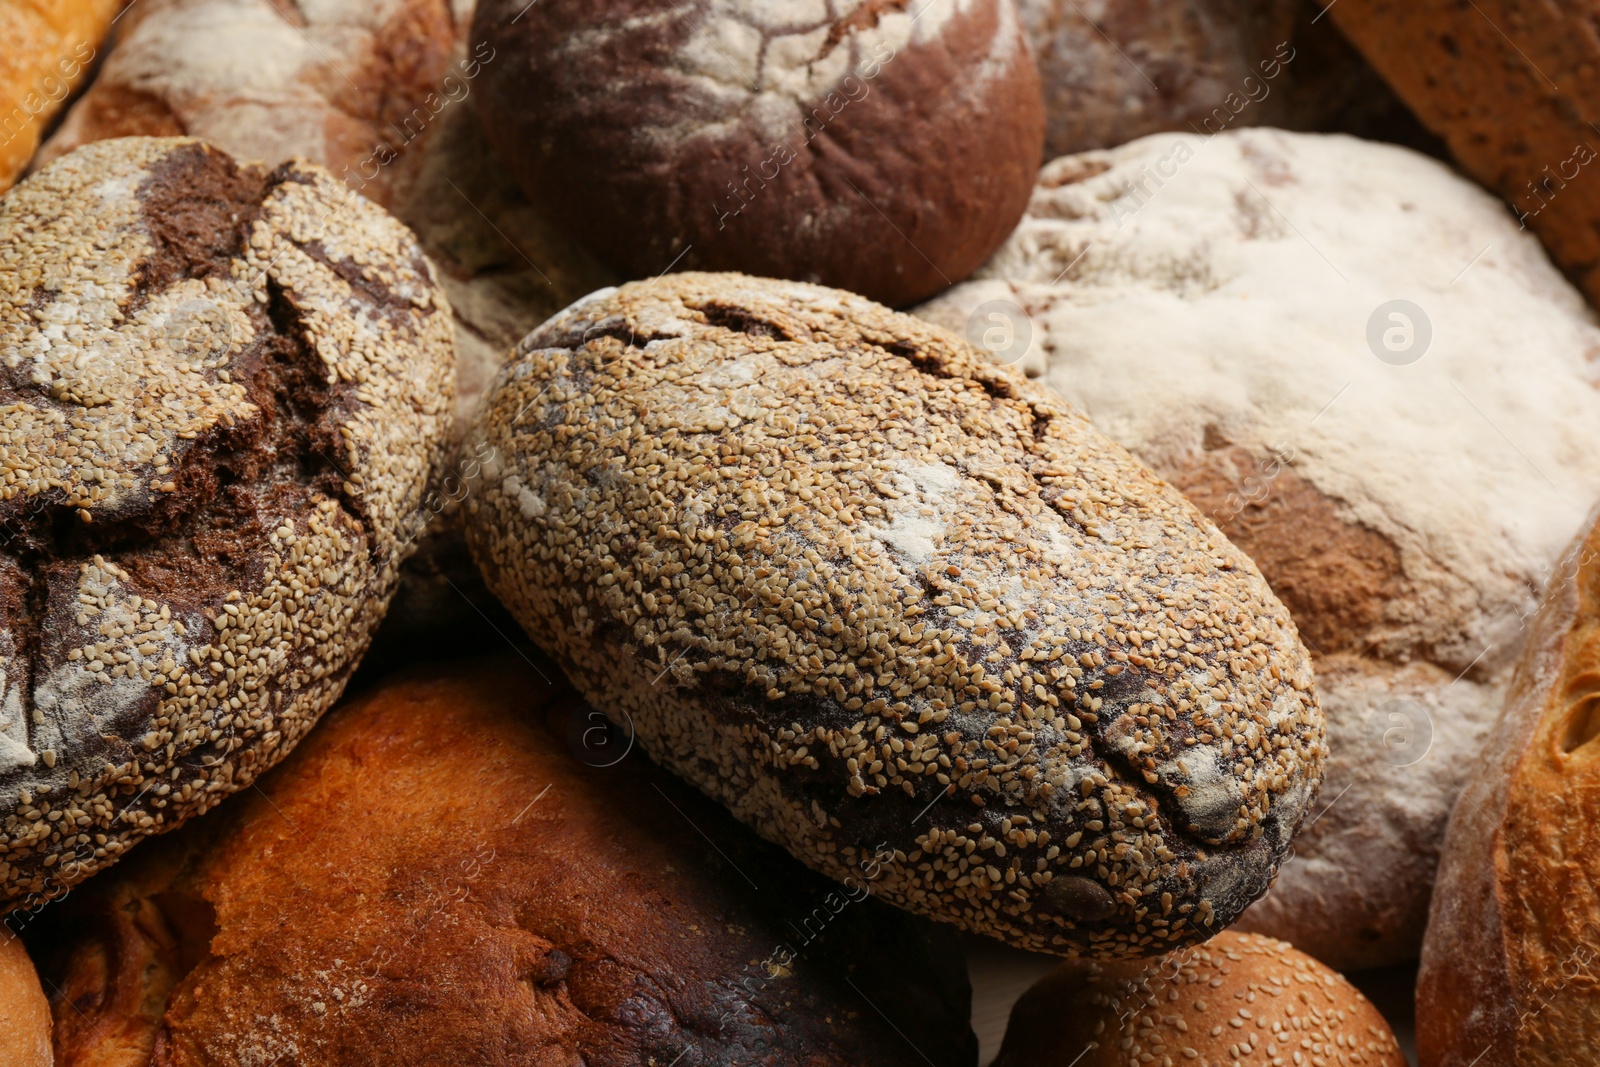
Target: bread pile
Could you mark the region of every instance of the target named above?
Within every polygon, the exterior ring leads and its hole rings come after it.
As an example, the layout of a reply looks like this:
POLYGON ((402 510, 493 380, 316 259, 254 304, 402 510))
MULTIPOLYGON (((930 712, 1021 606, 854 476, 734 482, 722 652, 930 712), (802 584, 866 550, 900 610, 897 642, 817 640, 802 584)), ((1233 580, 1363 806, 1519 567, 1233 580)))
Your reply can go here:
POLYGON ((1599 954, 1583 779, 1594 734, 1595 533, 1600 483, 1600 346, 1587 215, 1592 27, 1568 6, 1128 0, 684 0, 401 0, 283 4, 260 0, 0 0, 1 84, 0 419, 0 1063, 128 1067, 407 1064, 1281 1064, 1404 1065, 1412 1015, 1349 984, 1411 987, 1423 1065, 1588 1064, 1600 1054, 1588 961, 1599 954), (986 944, 1012 980, 968 979, 964 955, 986 944))

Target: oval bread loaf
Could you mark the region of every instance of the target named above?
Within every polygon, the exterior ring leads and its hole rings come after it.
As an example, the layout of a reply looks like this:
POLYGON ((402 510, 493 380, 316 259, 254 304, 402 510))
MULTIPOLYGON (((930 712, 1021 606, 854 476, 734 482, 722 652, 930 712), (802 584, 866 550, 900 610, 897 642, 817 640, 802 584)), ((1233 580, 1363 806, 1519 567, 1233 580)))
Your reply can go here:
POLYGON ((1308 661, 1287 613, 1250 562, 1191 506, 1048 390, 982 361, 955 335, 838 290, 731 275, 684 274, 592 294, 528 336, 491 387, 465 442, 482 467, 467 504, 467 535, 488 584, 598 707, 632 723, 647 750, 814 867, 837 878, 886 845, 896 857, 873 891, 902 906, 1037 950, 1116 956, 1154 953, 1213 934, 1267 888, 1320 779, 1325 744, 1308 661))

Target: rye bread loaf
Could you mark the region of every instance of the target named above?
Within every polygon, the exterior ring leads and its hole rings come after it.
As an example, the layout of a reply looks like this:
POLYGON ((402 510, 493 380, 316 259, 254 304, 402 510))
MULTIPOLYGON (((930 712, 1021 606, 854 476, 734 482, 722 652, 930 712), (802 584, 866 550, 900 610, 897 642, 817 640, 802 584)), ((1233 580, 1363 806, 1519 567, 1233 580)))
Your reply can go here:
POLYGON ((873 893, 900 906, 1036 950, 1111 956, 1149 954, 1215 934, 1264 890, 1317 789, 1325 747, 1307 659, 1287 615, 1250 562, 1184 501, 1049 391, 981 361, 960 338, 840 290, 726 274, 682 274, 596 293, 526 337, 491 389, 465 441, 484 463, 466 503, 466 534, 488 585, 598 708, 631 723, 646 750, 813 867, 840 879, 883 841, 895 851, 873 893))
POLYGON ((1011 0, 813 0, 784 4, 745 0, 685 0, 668 8, 638 0, 482 0, 474 18, 472 45, 493 50, 473 98, 496 150, 535 203, 550 205, 557 220, 623 277, 650 277, 671 269, 720 269, 823 282, 898 306, 925 298, 969 274, 1002 241, 1021 213, 1041 158, 1043 116, 1037 76, 1011 0))
POLYGON ((437 116, 469 93, 479 59, 456 54, 458 14, 450 0, 338 0, 320 4, 281 3, 274 0, 137 0, 119 21, 117 44, 90 87, 40 153, 42 164, 93 141, 126 136, 195 136, 242 160, 275 164, 298 156, 323 164, 348 187, 387 207, 405 190, 437 116))
POLYGON ((1521 223, 1539 235, 1555 261, 1592 301, 1600 301, 1600 181, 1595 164, 1600 154, 1600 43, 1591 5, 1570 0, 1475 0, 1465 6, 1454 0, 1340 0, 1329 15, 1430 130, 1442 137, 1460 168, 1505 199, 1521 223))
POLYGON ((167 830, 244 786, 289 750, 340 692, 392 596, 428 481, 441 462, 450 426, 454 361, 448 305, 409 230, 314 166, 293 161, 267 172, 193 140, 133 138, 97 143, 65 157, 0 198, 0 467, 0 879, 0 910, 35 905, 112 862, 141 837, 167 830))
POLYGON ((271 1064, 427 1066, 443 1063, 513 1065, 767 1064, 773 1067, 976 1067, 965 974, 955 937, 866 898, 876 861, 841 887, 810 873, 637 753, 606 769, 579 763, 558 739, 575 716, 599 718, 514 657, 395 677, 340 708, 254 792, 157 843, 73 896, 34 938, 53 992, 57 1067, 102 1067, 109 1037, 123 1054, 117 1067, 254 1067, 271 1064))
POLYGON ((1589 526, 1565 555, 1532 627, 1509 691, 1504 714, 1494 727, 1453 810, 1432 902, 1417 989, 1418 1050, 1421 1067, 1447 1067, 1472 1062, 1553 1067, 1600 1061, 1600 892, 1600 847, 1592 840, 1596 823, 1596 785, 1600 780, 1600 713, 1600 526, 1589 526))
POLYGON ((92 70, 105 37, 126 0, 9 0, 0 6, 0 100, 0 194, 7 190, 23 172, 58 112, 92 70))
POLYGON ((1342 971, 1402 961, 1418 952, 1438 848, 1452 802, 1493 718, 1538 592, 1600 483, 1600 394, 1595 387, 1600 331, 1578 295, 1494 199, 1434 161, 1403 149, 1343 138, 1243 129, 1207 141, 1175 133, 1055 161, 1045 167, 1028 216, 977 279, 918 312, 974 336, 1013 334, 1007 357, 1057 387, 1103 430, 1178 487, 1255 561, 1291 612, 1312 652, 1332 750, 1322 803, 1272 890, 1241 927, 1280 936, 1342 971), (1409 327, 1394 321, 1396 297, 1412 302, 1409 327))
POLYGON ((0 929, 0 1061, 11 1067, 52 1067, 50 1011, 35 970, 21 939, 8 929, 0 929))
POLYGON ((1406 1059, 1380 1012, 1352 985, 1340 975, 1281 940, 1228 930, 1209 942, 1148 961, 1066 962, 1033 986, 1014 1006, 1002 1051, 992 1067, 1129 1067, 1242 1064, 1251 1067, 1406 1067, 1406 1059))

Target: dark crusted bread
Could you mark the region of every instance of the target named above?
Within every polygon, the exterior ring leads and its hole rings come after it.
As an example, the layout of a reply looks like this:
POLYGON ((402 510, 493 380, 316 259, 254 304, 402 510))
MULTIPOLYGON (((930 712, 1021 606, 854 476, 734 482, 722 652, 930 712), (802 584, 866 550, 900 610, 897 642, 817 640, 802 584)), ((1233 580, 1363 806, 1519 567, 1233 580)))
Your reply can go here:
POLYGON ((647 750, 814 867, 839 879, 886 840, 897 857, 873 891, 893 903, 1031 948, 1067 954, 1142 955, 1213 935, 1267 888, 1320 781, 1325 745, 1307 657, 1288 615, 1253 565, 1186 502, 1047 389, 980 359, 956 335, 838 290, 731 275, 685 274, 598 292, 528 336, 488 392, 465 446, 485 461, 466 505, 468 540, 491 588, 600 709, 631 720, 647 750))
POLYGON ((1032 986, 1014 1006, 996 1067, 1222 1067, 1406 1067, 1406 1060, 1384 1017, 1348 980, 1286 942, 1261 935, 1227 931, 1212 941, 1152 961, 1067 962, 1032 986))
POLYGON ((439 462, 450 425, 454 360, 449 309, 409 231, 315 166, 243 167, 198 141, 133 138, 98 143, 67 156, 0 199, 0 673, 0 910, 32 905, 115 860, 137 838, 168 829, 245 785, 283 755, 338 695, 383 614, 415 526, 424 485, 439 462))
POLYGON ((877 865, 858 871, 852 889, 813 875, 636 753, 610 768, 589 767, 570 756, 559 735, 599 715, 510 658, 460 663, 445 673, 396 678, 340 708, 256 791, 162 841, 70 899, 37 939, 54 995, 57 1067, 105 1066, 108 1046, 118 1049, 118 1067, 220 1067, 474 1064, 492 1067, 703 1065, 794 1067, 972 1067, 976 1057, 964 970, 956 940, 865 897, 877 865))
POLYGON ((1573 544, 1556 571, 1517 665, 1503 716, 1492 730, 1452 812, 1433 895, 1417 988, 1418 1051, 1421 1067, 1454 1067, 1465 1064, 1559 1067, 1600 1062, 1600 842, 1595 835, 1600 816, 1600 525, 1591 514, 1589 527, 1573 544))
POLYGON ((575 236, 626 277, 648 277, 676 267, 733 270, 834 284, 898 307, 925 298, 967 276, 1004 238, 1023 212, 1041 157, 1044 118, 1037 76, 1011 0, 809 0, 784 4, 746 0, 689 0, 664 6, 639 0, 482 0, 473 21, 473 46, 493 49, 474 96, 492 143, 537 204, 547 204, 575 236))

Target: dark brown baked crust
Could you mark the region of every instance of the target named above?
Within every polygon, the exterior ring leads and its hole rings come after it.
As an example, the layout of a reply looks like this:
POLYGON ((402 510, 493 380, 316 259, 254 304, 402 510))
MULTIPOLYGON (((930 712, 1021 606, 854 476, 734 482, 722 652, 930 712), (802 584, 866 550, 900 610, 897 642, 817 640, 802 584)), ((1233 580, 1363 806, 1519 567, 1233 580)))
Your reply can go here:
POLYGON ((487 0, 478 6, 471 39, 494 49, 474 96, 493 145, 531 195, 603 259, 629 278, 694 267, 823 282, 899 307, 926 298, 967 276, 996 248, 1023 213, 1041 158, 1043 115, 1037 77, 1010 0, 867 0, 808 5, 755 4, 744 0, 690 0, 667 9, 637 0, 487 0))
POLYGON ((630 717, 648 751, 815 868, 839 878, 886 840, 897 855, 873 891, 898 905, 1039 951, 1107 956, 1152 954, 1213 935, 1266 890, 1319 784, 1326 748, 1307 655, 1286 612, 1253 565, 1187 502, 1048 390, 981 359, 959 337, 846 292, 729 274, 679 274, 591 295, 529 335, 502 371, 465 440, 485 461, 466 503, 466 534, 490 588, 598 708, 630 717))
POLYGON ((283 755, 341 691, 384 611, 415 529, 424 486, 440 460, 450 426, 453 355, 449 309, 410 233, 376 207, 346 192, 322 169, 292 161, 271 172, 243 166, 197 141, 133 138, 94 144, 61 160, 0 199, 0 534, 0 910, 33 906, 111 862, 140 837, 169 829, 244 785, 283 755))
POLYGON ((1578 538, 1561 562, 1517 666, 1505 708, 1452 812, 1431 906, 1417 989, 1418 1049, 1421 1067, 1448 1067, 1471 1062, 1547 1067, 1600 1061, 1600 1009, 1596 973, 1600 957, 1600 843, 1595 839, 1600 803, 1600 526, 1594 525, 1578 538))
POLYGON ((289 1061, 322 1067, 451 1063, 612 1067, 678 1064, 843 1067, 856 1064, 970 1066, 977 1058, 958 947, 910 918, 810 873, 636 753, 608 769, 585 766, 570 755, 559 736, 590 711, 518 660, 464 662, 444 674, 395 678, 341 708, 251 794, 158 843, 68 900, 38 937, 55 993, 57 1067, 235 1067, 289 1061), (110 1061, 101 1052, 107 1034, 132 1054, 110 1061))
POLYGON ((1520 219, 1540 237, 1552 258, 1592 301, 1600 300, 1600 209, 1595 162, 1600 153, 1600 104, 1600 41, 1591 4, 1563 0, 1341 0, 1328 14, 1429 129, 1443 138, 1461 169, 1506 199, 1520 219))

